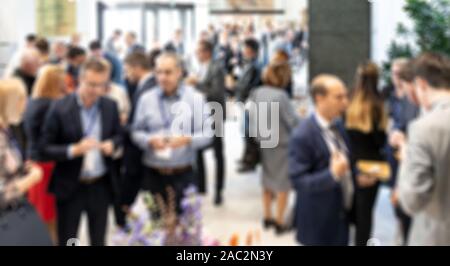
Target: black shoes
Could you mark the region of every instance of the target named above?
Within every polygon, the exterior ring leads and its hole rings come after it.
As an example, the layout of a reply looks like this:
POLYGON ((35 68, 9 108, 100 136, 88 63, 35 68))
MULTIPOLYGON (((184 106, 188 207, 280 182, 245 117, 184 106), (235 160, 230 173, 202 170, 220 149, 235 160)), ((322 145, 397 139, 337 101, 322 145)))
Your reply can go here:
POLYGON ((280 236, 288 232, 289 230, 289 228, 287 226, 278 224, 277 222, 271 219, 264 219, 263 224, 265 230, 268 230, 273 227, 275 230, 276 235, 280 236))
POLYGON ((287 226, 283 225, 276 224, 275 227, 275 231, 276 235, 278 235, 279 236, 284 234, 288 232, 289 230, 289 228, 287 226))
POLYGON ((254 165, 248 164, 243 163, 245 164, 240 164, 242 165, 238 168, 237 172, 240 174, 243 174, 252 172, 256 171, 256 167, 258 166, 254 165))
POLYGON ((264 219, 263 223, 264 229, 268 230, 269 229, 272 227, 275 227, 276 226, 276 222, 274 220, 270 219, 264 219))
POLYGON ((223 198, 221 193, 217 193, 219 194, 216 194, 214 201, 214 205, 217 207, 222 206, 223 204, 223 198))

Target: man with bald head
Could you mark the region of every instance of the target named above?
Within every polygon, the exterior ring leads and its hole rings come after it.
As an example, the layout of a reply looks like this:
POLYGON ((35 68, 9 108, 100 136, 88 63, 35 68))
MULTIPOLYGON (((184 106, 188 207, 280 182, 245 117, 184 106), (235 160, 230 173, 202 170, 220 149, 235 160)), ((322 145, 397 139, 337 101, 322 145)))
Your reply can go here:
POLYGON ((353 192, 353 187, 352 169, 350 161, 350 148, 341 119, 348 105, 348 95, 346 87, 340 79, 331 75, 319 75, 312 83, 311 93, 315 106, 315 111, 313 115, 301 123, 293 133, 289 147, 289 172, 292 183, 297 192, 296 217, 297 240, 303 245, 348 245, 349 221, 348 214, 352 206, 353 192))
MULTIPOLYGON (((41 65, 39 52, 34 48, 27 48, 22 54, 20 58, 19 65, 12 75, 22 81, 25 86, 27 90, 27 95, 30 96, 35 82, 38 71, 41 65)), ((18 143, 19 149, 24 156, 27 148, 27 141, 22 123, 11 127, 12 132, 18 143)))
POLYGON ((27 89, 28 95, 31 95, 38 71, 41 66, 40 57, 39 53, 35 48, 30 48, 25 50, 21 57, 19 66, 14 73, 14 76, 18 78, 23 81, 27 89))

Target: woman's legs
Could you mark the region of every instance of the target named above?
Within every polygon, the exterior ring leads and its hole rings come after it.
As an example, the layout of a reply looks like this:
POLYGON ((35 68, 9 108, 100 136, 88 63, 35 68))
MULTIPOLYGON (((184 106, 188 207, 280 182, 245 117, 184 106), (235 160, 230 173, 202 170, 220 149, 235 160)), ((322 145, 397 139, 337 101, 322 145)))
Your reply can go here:
POLYGON ((366 246, 369 239, 371 238, 374 206, 376 201, 379 186, 379 182, 377 184, 371 187, 367 188, 358 188, 356 191, 356 199, 355 203, 356 211, 356 225, 355 244, 358 246, 366 246))
POLYGON ((57 226, 56 219, 51 221, 50 221, 46 223, 46 225, 49 231, 50 237, 52 241, 55 246, 58 244, 57 230, 57 226))
POLYGON ((278 225, 283 226, 285 225, 285 213, 287 206, 289 193, 287 192, 280 192, 278 193, 277 194, 277 215, 276 220, 278 225))
POLYGON ((266 221, 273 220, 272 209, 272 202, 274 197, 274 193, 268 189, 266 188, 264 188, 263 197, 263 204, 264 214, 264 218, 266 221))

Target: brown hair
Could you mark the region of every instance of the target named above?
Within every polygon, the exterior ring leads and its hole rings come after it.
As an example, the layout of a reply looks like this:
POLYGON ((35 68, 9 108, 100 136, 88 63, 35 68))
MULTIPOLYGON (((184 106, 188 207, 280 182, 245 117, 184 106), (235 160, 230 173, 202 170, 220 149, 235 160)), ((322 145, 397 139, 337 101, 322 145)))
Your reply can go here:
POLYGON ((53 65, 49 65, 43 67, 40 72, 37 80, 33 88, 33 98, 43 98, 56 99, 63 95, 64 87, 64 82, 65 78, 64 71, 60 66, 53 65))
POLYGON ((202 48, 200 49, 211 54, 212 54, 214 50, 214 46, 211 41, 205 40, 200 40, 199 42, 199 46, 202 48))
POLYGON ((111 69, 111 66, 109 62, 102 58, 98 59, 100 58, 91 57, 84 63, 81 69, 80 73, 80 77, 84 77, 82 76, 88 71, 92 71, 98 73, 110 73, 111 69))
POLYGON ((416 77, 420 77, 424 79, 434 88, 445 88, 450 89, 450 59, 446 56, 442 54, 436 53, 428 52, 421 55, 415 60, 414 65, 414 72, 416 77))
POLYGON ((415 76, 413 64, 414 64, 414 60, 408 60, 400 69, 398 76, 402 81, 408 82, 410 83, 414 81, 415 76))
POLYGON ((264 71, 262 78, 264 84, 266 85, 284 89, 288 86, 291 81, 292 77, 292 71, 289 62, 289 56, 286 52, 282 51, 277 51, 274 55, 271 61, 264 71))
POLYGON ((133 67, 139 67, 145 70, 151 70, 152 66, 151 67, 151 62, 149 58, 144 52, 139 51, 129 54, 125 59, 125 64, 130 66, 133 67))
POLYGON ((375 127, 380 130, 386 130, 387 126, 387 117, 382 99, 378 89, 379 78, 380 74, 377 65, 371 62, 359 65, 356 76, 356 86, 354 90, 351 102, 346 114, 346 128, 361 131, 365 133, 369 133, 373 131, 375 127))

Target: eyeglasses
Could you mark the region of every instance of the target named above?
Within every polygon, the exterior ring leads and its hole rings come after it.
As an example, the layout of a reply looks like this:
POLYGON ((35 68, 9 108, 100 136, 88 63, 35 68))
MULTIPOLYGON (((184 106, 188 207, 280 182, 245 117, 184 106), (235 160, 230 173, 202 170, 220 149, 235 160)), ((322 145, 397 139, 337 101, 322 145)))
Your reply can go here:
POLYGON ((87 82, 82 83, 87 87, 91 89, 105 89, 109 86, 109 82, 105 83, 99 83, 87 82))

